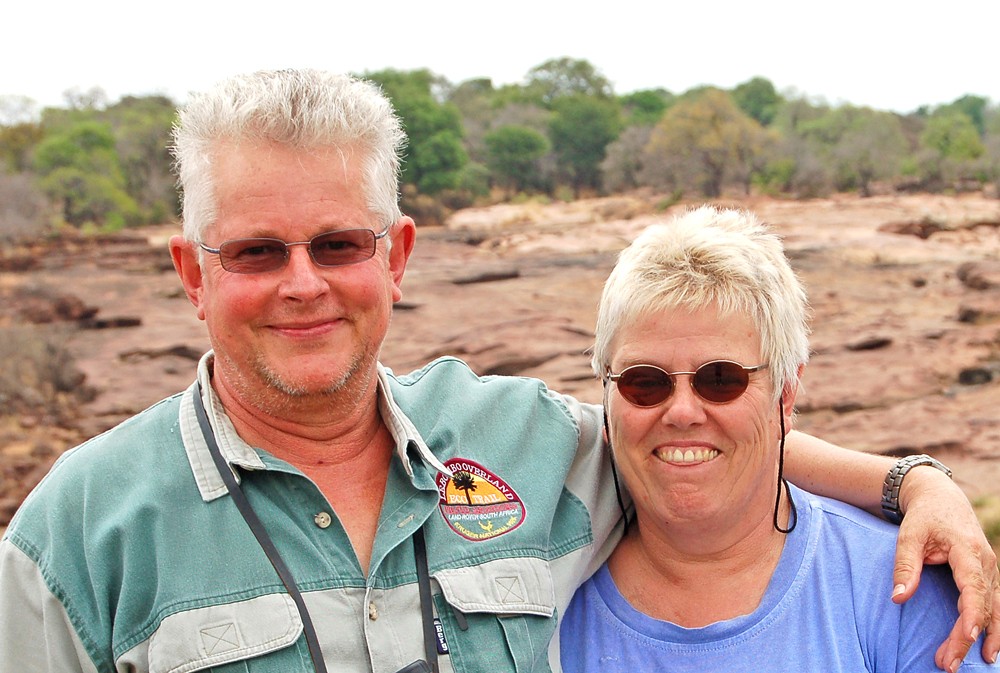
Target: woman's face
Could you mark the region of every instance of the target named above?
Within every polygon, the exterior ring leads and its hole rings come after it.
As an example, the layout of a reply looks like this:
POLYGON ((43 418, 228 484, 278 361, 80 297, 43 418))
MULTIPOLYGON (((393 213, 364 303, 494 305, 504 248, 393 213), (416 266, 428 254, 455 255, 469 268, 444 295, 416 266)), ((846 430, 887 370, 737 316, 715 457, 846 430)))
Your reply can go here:
MULTIPOLYGON (((642 409, 625 400, 614 383, 608 383, 606 398, 613 449, 624 480, 634 499, 641 527, 671 525, 670 531, 683 532, 683 524, 696 524, 691 530, 700 533, 727 529, 743 521, 771 515, 776 491, 780 426, 778 401, 773 403, 772 386, 768 369, 751 373, 747 390, 733 401, 721 404, 704 401, 691 386, 692 376, 673 376, 674 388, 671 396, 657 406, 642 409)), ((727 359, 749 367, 762 365, 760 337, 750 318, 738 315, 721 316, 714 305, 697 311, 667 310, 636 321, 622 329, 615 340, 611 365, 615 374, 634 364, 652 364, 668 372, 693 371, 706 362, 727 359)), ((786 400, 786 409, 791 409, 791 400, 786 400)))

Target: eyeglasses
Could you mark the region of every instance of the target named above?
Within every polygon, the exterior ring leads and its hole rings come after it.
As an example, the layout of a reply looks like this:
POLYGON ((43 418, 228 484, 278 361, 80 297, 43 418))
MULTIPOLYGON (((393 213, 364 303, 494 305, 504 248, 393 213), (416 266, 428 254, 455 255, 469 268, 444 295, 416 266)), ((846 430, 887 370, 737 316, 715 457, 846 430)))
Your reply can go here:
POLYGON ((725 359, 704 363, 695 371, 668 372, 653 365, 639 364, 628 367, 618 374, 606 372, 606 378, 616 384, 619 392, 625 400, 638 407, 655 407, 671 397, 675 386, 674 377, 681 375, 691 375, 691 386, 700 397, 709 402, 720 404, 732 402, 741 396, 749 387, 749 374, 767 368, 766 364, 749 367, 725 359))
POLYGON ((377 241, 387 235, 390 227, 388 225, 380 234, 365 228, 337 230, 322 233, 307 241, 289 242, 274 238, 249 238, 226 241, 216 249, 199 242, 199 246, 207 252, 219 255, 221 265, 226 271, 242 274, 265 273, 283 268, 288 262, 291 246, 306 245, 314 264, 323 267, 332 267, 356 264, 372 258, 375 253, 377 241))

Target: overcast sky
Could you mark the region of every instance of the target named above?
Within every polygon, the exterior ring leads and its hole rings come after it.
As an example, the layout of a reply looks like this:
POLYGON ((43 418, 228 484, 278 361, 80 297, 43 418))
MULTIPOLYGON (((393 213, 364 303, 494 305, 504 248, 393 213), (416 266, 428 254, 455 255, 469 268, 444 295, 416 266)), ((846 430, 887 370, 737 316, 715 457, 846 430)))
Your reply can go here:
POLYGON ((495 85, 521 82, 529 69, 547 60, 565 56, 589 61, 611 81, 617 94, 659 86, 677 94, 702 84, 730 88, 755 76, 768 77, 782 93, 796 92, 832 104, 849 103, 904 113, 974 93, 1000 104, 999 44, 1000 4, 997 0, 900 0, 805 0, 715 1, 625 0, 558 2, 546 0, 430 0, 353 2, 289 0, 175 0, 154 2, 141 0, 7 0, 0 12, 0 95, 28 96, 41 106, 62 104, 65 90, 101 87, 113 103, 124 95, 164 94, 181 103, 189 91, 202 89, 230 74, 263 68, 310 67, 358 73, 390 67, 403 70, 426 68, 456 84, 474 77, 490 77, 495 85))

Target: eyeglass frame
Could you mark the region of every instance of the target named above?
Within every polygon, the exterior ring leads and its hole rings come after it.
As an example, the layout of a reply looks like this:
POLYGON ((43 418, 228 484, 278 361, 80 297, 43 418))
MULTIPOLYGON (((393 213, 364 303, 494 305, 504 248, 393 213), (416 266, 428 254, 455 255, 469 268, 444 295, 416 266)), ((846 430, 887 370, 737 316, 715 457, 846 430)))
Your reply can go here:
POLYGON ((625 368, 615 375, 610 368, 606 369, 604 376, 605 382, 613 382, 624 400, 635 407, 646 409, 657 407, 669 400, 674 394, 677 388, 675 377, 682 375, 691 376, 689 384, 693 392, 702 400, 708 403, 721 405, 732 403, 744 395, 749 388, 749 374, 769 368, 767 363, 754 366, 747 366, 733 360, 717 359, 704 362, 693 371, 682 371, 670 372, 656 365, 645 363, 636 363, 625 368), (715 401, 704 397, 694 384, 694 378, 703 367, 719 363, 733 364, 748 374, 748 384, 737 396, 725 401, 715 401), (626 397, 618 387, 618 382, 623 374, 638 367, 649 367, 666 375, 671 385, 670 391, 662 400, 650 405, 640 405, 626 397))
POLYGON ((242 275, 252 275, 280 270, 286 267, 290 258, 290 247, 306 245, 310 258, 315 265, 321 268, 333 268, 361 263, 373 258, 377 249, 378 241, 386 237, 393 225, 389 223, 382 231, 377 233, 373 230, 363 227, 329 230, 318 234, 305 241, 288 242, 274 237, 248 237, 224 241, 216 248, 211 247, 200 241, 196 242, 202 250, 219 256, 220 265, 225 271, 242 275), (224 246, 245 241, 277 242, 285 246, 283 263, 275 268, 262 271, 239 272, 227 269, 222 260, 222 250, 224 246), (340 264, 322 264, 317 261, 312 251, 312 242, 318 238, 331 234, 357 231, 370 231, 374 236, 370 255, 366 258, 340 264))

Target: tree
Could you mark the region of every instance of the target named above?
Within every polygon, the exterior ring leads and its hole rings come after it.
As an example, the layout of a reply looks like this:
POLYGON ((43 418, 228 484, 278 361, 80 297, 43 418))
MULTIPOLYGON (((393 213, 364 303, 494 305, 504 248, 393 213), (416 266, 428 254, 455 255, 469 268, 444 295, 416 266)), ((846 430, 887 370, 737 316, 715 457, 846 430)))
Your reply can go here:
POLYGON ((462 145, 461 136, 446 129, 424 137, 420 142, 419 151, 411 153, 407 168, 413 177, 414 183, 421 192, 430 195, 438 194, 443 191, 457 188, 462 174, 462 170, 468 161, 468 157, 462 145))
POLYGON ((755 77, 739 85, 732 91, 732 98, 736 105, 745 113, 763 126, 769 126, 772 122, 782 101, 773 84, 768 79, 761 77, 755 77))
POLYGON ((634 125, 626 128, 617 139, 608 145, 605 158, 601 165, 602 179, 602 186, 606 192, 618 192, 640 187, 643 168, 644 149, 648 143, 652 132, 652 126, 642 125, 634 125))
POLYGON ((927 188, 941 187, 974 178, 977 160, 983 155, 985 149, 973 122, 966 114, 950 110, 932 113, 920 138, 921 153, 918 158, 920 176, 927 188))
POLYGON ((71 110, 95 110, 104 108, 107 104, 107 96, 103 89, 96 86, 86 90, 75 87, 68 89, 63 92, 63 97, 67 108, 71 110))
POLYGON ((400 117, 408 135, 408 141, 402 175, 403 184, 414 184, 421 192, 432 195, 458 185, 462 168, 469 159, 462 145, 461 117, 456 106, 438 100, 437 93, 447 88, 443 81, 425 69, 407 72, 389 69, 368 74, 364 77, 381 85, 400 117))
POLYGON ((101 113, 101 118, 106 119, 111 126, 115 137, 115 147, 125 178, 125 189, 144 212, 144 219, 153 222, 161 222, 179 211, 174 178, 170 170, 171 162, 169 150, 171 128, 176 116, 175 105, 169 98, 162 96, 136 97, 127 96, 101 113))
POLYGON ((944 114, 954 112, 965 114, 972 122, 977 132, 981 137, 985 132, 985 120, 989 103, 988 99, 980 96, 970 95, 966 95, 957 99, 951 103, 940 107, 935 110, 935 114, 944 114))
POLYGON ((553 116, 549 123, 549 136, 555 156, 560 177, 571 185, 577 196, 582 188, 600 188, 600 164, 605 159, 607 145, 617 137, 621 129, 620 109, 614 99, 575 95, 561 97, 553 103, 553 116))
POLYGON ((448 103, 454 105, 461 115, 461 125, 463 129, 463 143, 471 161, 486 162, 484 138, 493 124, 497 109, 494 101, 495 93, 491 80, 487 78, 466 80, 453 88, 448 98, 448 103))
POLYGON ((109 125, 94 121, 82 121, 46 137, 37 147, 34 157, 34 168, 42 178, 40 185, 49 197, 61 203, 63 216, 67 223, 78 226, 91 222, 98 225, 117 227, 137 221, 140 215, 138 208, 125 189, 125 179, 116 153, 114 136, 109 125))
POLYGON ((636 91, 619 97, 619 102, 622 108, 625 126, 651 126, 656 124, 662 117, 664 113, 676 99, 674 95, 663 89, 651 89, 636 91))
POLYGON ((839 109, 834 113, 846 118, 846 127, 833 149, 832 156, 837 181, 836 186, 839 190, 856 189, 864 196, 870 196, 872 181, 892 178, 898 174, 902 160, 907 155, 909 148, 898 116, 889 112, 875 111, 869 108, 855 108, 847 106, 839 109))
POLYGON ((15 173, 28 171, 31 166, 30 154, 34 148, 42 139, 44 135, 43 128, 36 122, 21 122, 10 126, 0 126, 0 173, 7 171, 15 173))
POLYGON ((541 187, 541 174, 539 161, 549 150, 550 145, 545 136, 533 129, 520 126, 503 126, 488 133, 485 137, 487 152, 487 165, 499 184, 505 188, 508 198, 511 191, 518 192, 541 187))
POLYGON ((0 244, 40 238, 45 231, 50 219, 47 210, 47 201, 28 173, 9 174, 0 173, 0 244))
POLYGON ((717 89, 708 89, 696 97, 684 99, 669 109, 654 129, 645 153, 644 182, 655 186, 686 189, 691 187, 708 197, 718 197, 727 181, 738 181, 748 188, 755 163, 762 156, 769 139, 763 127, 736 107, 728 93, 717 89))
POLYGON ((544 106, 552 106, 556 100, 565 97, 578 97, 610 98, 613 94, 611 83, 588 61, 563 57, 549 60, 531 69, 527 75, 525 89, 531 97, 536 97, 544 106))
POLYGON ((920 141, 923 146, 936 152, 943 158, 958 160, 974 159, 979 157, 984 150, 977 131, 971 119, 963 113, 951 111, 931 115, 920 141))
POLYGON ((464 471, 457 471, 452 477, 452 482, 456 488, 464 491, 468 505, 473 506, 470 493, 478 488, 474 477, 471 473, 464 471))

